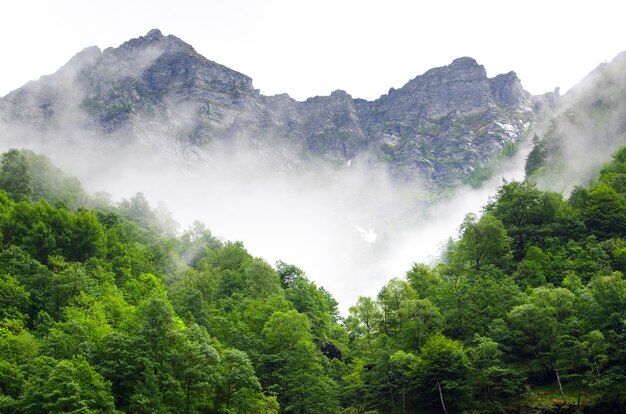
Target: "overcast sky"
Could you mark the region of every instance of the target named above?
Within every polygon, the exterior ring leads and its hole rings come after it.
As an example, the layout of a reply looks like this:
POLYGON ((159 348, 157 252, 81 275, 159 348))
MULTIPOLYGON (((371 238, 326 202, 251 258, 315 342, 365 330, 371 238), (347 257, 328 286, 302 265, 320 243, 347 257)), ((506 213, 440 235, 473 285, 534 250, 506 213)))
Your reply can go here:
POLYGON ((321 0, 307 1, 285 0, 178 0, 174 1, 154 0, 91 0, 22 0, 2 2, 0 6, 0 35, 2 63, 0 67, 0 96, 42 75, 54 72, 75 54, 87 46, 111 47, 158 27, 164 34, 174 34, 192 45, 201 55, 252 77, 254 86, 266 95, 286 93, 299 100, 316 95, 326 95, 336 89, 344 89, 354 97, 374 99, 431 68, 448 64, 456 57, 472 56, 485 66, 489 76, 514 70, 527 90, 534 94, 552 91, 557 85, 565 92, 600 63, 609 60, 626 48, 626 36, 621 2, 605 0, 583 1, 526 0, 522 1, 450 0, 422 1, 376 0, 321 0))

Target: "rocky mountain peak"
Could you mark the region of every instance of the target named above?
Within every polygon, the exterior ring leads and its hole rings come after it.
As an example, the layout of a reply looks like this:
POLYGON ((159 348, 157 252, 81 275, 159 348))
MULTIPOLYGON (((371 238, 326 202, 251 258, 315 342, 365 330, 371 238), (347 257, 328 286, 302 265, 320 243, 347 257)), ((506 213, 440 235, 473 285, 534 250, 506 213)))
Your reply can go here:
POLYGON ((123 54, 136 53, 137 51, 152 47, 157 47, 164 51, 180 51, 195 52, 192 46, 178 38, 172 35, 164 36, 159 29, 152 29, 144 36, 132 39, 124 43, 117 48, 109 48, 106 50, 120 55, 123 54))
POLYGON ((67 77, 75 77, 76 73, 87 67, 93 66, 101 58, 102 52, 98 46, 91 46, 84 49, 71 58, 69 62, 58 71, 59 75, 67 77))
POLYGON ((454 68, 467 67, 482 67, 482 65, 479 65, 477 61, 473 58, 469 57, 461 57, 453 60, 453 61, 449 66, 454 68))
POLYGON ((512 71, 505 74, 498 75, 490 80, 491 89, 494 97, 496 99, 501 103, 508 106, 523 105, 529 105, 532 99, 529 93, 524 90, 520 80, 515 72, 512 71))
POLYGON ((454 60, 451 64, 441 67, 431 69, 419 77, 417 78, 426 78, 434 80, 440 79, 444 81, 463 81, 474 78, 486 78, 487 75, 484 66, 480 65, 476 60, 470 57, 462 57, 454 60))
POLYGON ((328 96, 319 96, 299 102, 284 94, 266 98, 253 88, 250 77, 207 59, 182 40, 154 29, 144 35, 102 52, 96 47, 86 49, 77 55, 61 71, 0 100, 0 116, 45 126, 54 123, 60 126, 68 119, 78 119, 73 114, 81 114, 81 126, 96 132, 144 141, 172 153, 184 147, 183 158, 190 152, 201 154, 199 159, 208 159, 212 151, 241 143, 262 152, 261 156, 286 169, 303 168, 311 159, 340 166, 350 165, 350 161, 357 158, 387 164, 394 175, 403 181, 421 180, 434 189, 446 188, 463 182, 474 169, 485 165, 509 143, 520 139, 524 129, 533 118, 532 99, 524 90, 514 71, 489 80, 483 66, 471 57, 461 57, 444 66, 432 69, 373 101, 355 99, 343 90, 335 90, 328 96))
POLYGON ((333 97, 337 99, 352 99, 351 95, 349 95, 346 91, 339 89, 337 90, 336 90, 331 93, 331 97, 333 97))
POLYGON ((99 58, 102 52, 98 46, 91 46, 84 49, 73 57, 67 64, 75 64, 82 65, 88 62, 92 63, 98 58, 99 58))
POLYGON ((153 29, 152 29, 147 33, 146 37, 160 38, 164 37, 162 33, 159 29, 155 28, 153 29))

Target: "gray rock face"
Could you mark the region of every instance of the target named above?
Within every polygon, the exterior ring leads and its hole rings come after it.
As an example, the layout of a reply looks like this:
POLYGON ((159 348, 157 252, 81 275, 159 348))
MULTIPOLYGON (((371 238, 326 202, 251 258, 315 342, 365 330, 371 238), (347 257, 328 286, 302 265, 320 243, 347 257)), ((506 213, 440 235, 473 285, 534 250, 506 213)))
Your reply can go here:
POLYGON ((152 30, 147 35, 103 51, 93 46, 81 52, 56 73, 32 82, 0 99, 0 116, 6 121, 27 123, 44 129, 61 128, 69 122, 123 140, 142 140, 157 146, 171 148, 184 155, 192 153, 210 157, 211 151, 243 145, 254 149, 283 168, 305 168, 310 161, 344 165, 356 158, 388 164, 396 178, 405 181, 422 180, 434 190, 461 184, 474 168, 486 165, 508 144, 519 141, 534 117, 534 100, 523 88, 514 72, 488 78, 485 69, 473 59, 465 57, 454 60, 450 65, 432 69, 374 101, 355 99, 341 89, 328 96, 310 98, 303 102, 294 101, 288 95, 264 96, 254 89, 249 77, 202 57, 189 45, 174 36, 164 36, 159 30, 152 30))

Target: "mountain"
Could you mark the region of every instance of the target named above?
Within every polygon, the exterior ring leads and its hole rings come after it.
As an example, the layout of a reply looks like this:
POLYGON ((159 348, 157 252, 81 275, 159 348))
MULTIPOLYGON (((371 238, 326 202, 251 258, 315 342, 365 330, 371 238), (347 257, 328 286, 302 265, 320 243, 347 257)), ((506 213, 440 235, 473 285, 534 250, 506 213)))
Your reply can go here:
POLYGON ((86 48, 55 73, 29 83, 0 99, 0 119, 6 124, 26 125, 55 138, 77 129, 100 137, 110 145, 139 143, 175 154, 192 163, 210 161, 215 154, 252 149, 255 154, 284 170, 301 170, 320 162, 343 167, 359 160, 388 165, 394 177, 403 182, 421 181, 430 189, 448 188, 464 182, 474 169, 488 165, 507 145, 520 141, 534 120, 537 102, 522 86, 514 71, 489 79, 484 67, 469 57, 457 58, 450 65, 432 69, 373 101, 353 98, 340 89, 329 96, 317 96, 300 103, 287 95, 265 96, 253 87, 252 78, 202 57, 188 44, 173 36, 165 36, 158 30, 151 30, 148 34, 103 51, 96 47, 86 48))
POLYGON ((577 185, 585 185, 596 178, 601 166, 610 159, 610 155, 626 144, 626 105, 624 99, 626 95, 626 52, 622 52, 610 62, 601 64, 564 96, 553 95, 538 121, 535 130, 534 147, 529 156, 526 166, 527 175, 543 188, 559 191, 569 191, 577 185))

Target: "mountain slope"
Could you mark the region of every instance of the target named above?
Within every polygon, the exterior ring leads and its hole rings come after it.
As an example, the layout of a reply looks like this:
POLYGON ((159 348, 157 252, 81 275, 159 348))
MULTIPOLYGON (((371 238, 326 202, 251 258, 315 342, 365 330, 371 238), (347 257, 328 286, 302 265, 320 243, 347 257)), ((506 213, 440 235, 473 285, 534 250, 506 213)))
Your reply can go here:
POLYGON ((338 166, 349 164, 355 159, 387 164, 397 179, 412 182, 421 179, 428 188, 441 189, 462 183, 474 168, 488 164, 507 144, 519 141, 534 118, 535 101, 523 88, 514 72, 488 79, 485 69, 471 58, 461 58, 444 67, 432 69, 374 101, 354 99, 344 91, 335 91, 329 96, 315 97, 299 103, 286 95, 264 96, 254 89, 249 77, 206 59, 180 39, 153 29, 146 35, 101 52, 96 46, 85 49, 54 74, 30 83, 0 99, 0 117, 5 123, 35 126, 45 134, 62 135, 68 130, 82 130, 100 135, 104 141, 117 145, 135 141, 175 154, 193 162, 207 162, 217 153, 248 150, 284 170, 299 170, 319 161, 338 166))
POLYGON ((626 53, 622 53, 609 63, 603 63, 564 96, 557 99, 543 115, 536 128, 535 146, 529 157, 526 169, 528 174, 544 188, 559 191, 568 191, 577 185, 585 185, 596 177, 601 165, 611 159, 610 155, 626 143, 626 53))

